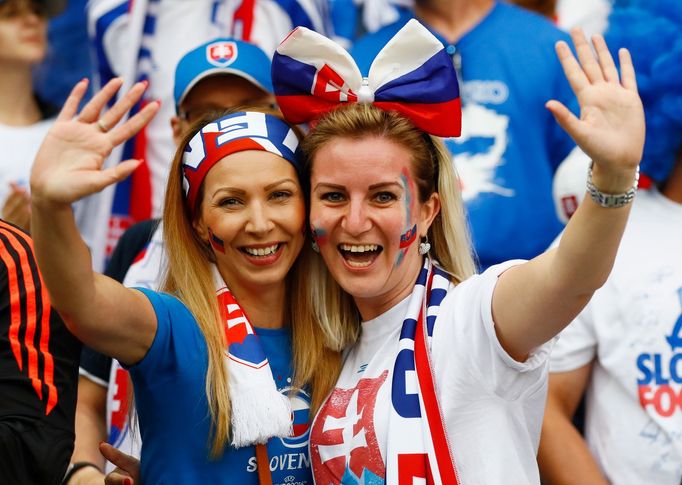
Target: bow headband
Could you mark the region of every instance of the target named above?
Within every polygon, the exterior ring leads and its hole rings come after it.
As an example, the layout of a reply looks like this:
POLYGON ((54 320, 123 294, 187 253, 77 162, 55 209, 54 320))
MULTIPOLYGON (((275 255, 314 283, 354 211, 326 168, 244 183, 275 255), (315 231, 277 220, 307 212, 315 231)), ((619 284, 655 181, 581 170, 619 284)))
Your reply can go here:
POLYGON ((299 174, 300 170, 299 162, 295 154, 299 141, 297 136, 290 126, 275 116, 258 112, 237 112, 211 122, 194 135, 185 147, 181 167, 183 178, 183 186, 189 209, 194 212, 199 189, 210 168, 223 158, 231 154, 249 150, 266 151, 277 155, 290 162, 299 174))
POLYGON ((273 84, 278 103, 286 119, 296 124, 314 120, 344 102, 372 103, 381 109, 396 111, 409 119, 420 129, 430 134, 444 137, 459 136, 461 131, 461 104, 456 73, 451 58, 440 41, 416 20, 412 19, 384 46, 371 65, 368 77, 363 78, 355 62, 347 51, 331 40, 304 27, 299 27, 292 31, 276 50, 272 65, 273 84))

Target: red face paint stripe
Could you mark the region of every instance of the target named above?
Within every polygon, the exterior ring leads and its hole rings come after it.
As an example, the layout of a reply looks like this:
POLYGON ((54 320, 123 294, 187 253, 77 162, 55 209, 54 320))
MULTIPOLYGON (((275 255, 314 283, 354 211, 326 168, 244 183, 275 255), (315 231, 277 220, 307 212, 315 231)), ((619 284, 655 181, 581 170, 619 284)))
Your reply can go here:
POLYGON ((36 296, 36 290, 33 278, 33 272, 30 266, 26 250, 17 239, 15 231, 10 231, 4 228, 0 228, 0 233, 6 236, 9 243, 19 256, 20 265, 24 278, 26 305, 26 316, 25 314, 26 326, 24 344, 27 350, 28 360, 28 376, 38 396, 42 401, 42 384, 38 376, 38 355, 34 344, 34 340, 37 321, 36 296))
POLYGON ((216 236, 215 236, 213 232, 209 229, 208 231, 209 233, 210 243, 214 250, 216 250, 222 253, 224 253, 225 252, 224 241, 223 241, 216 236))

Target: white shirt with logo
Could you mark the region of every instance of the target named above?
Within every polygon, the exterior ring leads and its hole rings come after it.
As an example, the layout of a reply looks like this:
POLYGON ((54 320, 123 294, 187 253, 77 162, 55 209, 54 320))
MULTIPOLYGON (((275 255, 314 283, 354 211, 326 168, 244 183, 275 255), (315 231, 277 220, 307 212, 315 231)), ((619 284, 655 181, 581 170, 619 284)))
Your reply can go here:
POLYGON ((594 361, 592 376, 587 388, 585 428, 587 442, 599 465, 612 484, 637 484, 678 485, 682 476, 682 206, 667 199, 655 190, 647 190, 637 195, 612 273, 604 287, 597 291, 586 309, 564 330, 552 354, 551 372, 571 371, 594 361))
MULTIPOLYGON (((513 360, 502 348, 496 336, 491 311, 492 294, 498 276, 514 262, 495 266, 455 287, 443 300, 435 326, 432 348, 436 389, 457 471, 463 484, 520 484, 539 483, 536 455, 546 394, 547 360, 551 343, 540 346, 523 364, 513 360)), ((311 432, 311 458, 316 484, 361 483, 383 483, 385 473, 388 408, 400 399, 392 388, 393 373, 397 355, 399 337, 409 297, 376 319, 362 323, 362 335, 346 357, 337 385, 315 419, 311 432)), ((417 384, 413 370, 405 374, 405 394, 414 394, 417 384)))

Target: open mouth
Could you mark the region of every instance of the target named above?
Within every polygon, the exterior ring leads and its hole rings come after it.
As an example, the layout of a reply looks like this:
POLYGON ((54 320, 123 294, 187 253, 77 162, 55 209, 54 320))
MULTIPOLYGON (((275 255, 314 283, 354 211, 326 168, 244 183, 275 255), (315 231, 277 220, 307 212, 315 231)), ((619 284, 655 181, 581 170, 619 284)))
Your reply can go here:
POLYGON ((246 254, 251 257, 260 258, 266 258, 275 254, 276 254, 282 245, 280 243, 276 243, 269 246, 256 248, 254 247, 241 247, 240 251, 246 254))
POLYGON ((366 244, 362 245, 358 244, 339 244, 337 247, 342 256, 348 265, 355 268, 363 268, 372 264, 377 257, 382 251, 384 247, 374 244, 366 244))

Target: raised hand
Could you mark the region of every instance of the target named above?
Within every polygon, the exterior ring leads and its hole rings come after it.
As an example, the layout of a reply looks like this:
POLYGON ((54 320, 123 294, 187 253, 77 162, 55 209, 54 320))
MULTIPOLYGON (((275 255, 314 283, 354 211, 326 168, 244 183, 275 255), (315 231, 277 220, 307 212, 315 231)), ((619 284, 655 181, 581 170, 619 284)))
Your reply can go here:
POLYGON ((107 103, 121 87, 123 81, 119 78, 110 81, 77 113, 78 106, 87 88, 87 80, 80 81, 71 92, 53 126, 49 131, 38 152, 32 169, 30 182, 33 203, 51 203, 68 204, 125 178, 139 166, 140 160, 127 160, 107 169, 102 169, 103 163, 115 147, 133 136, 150 121, 159 108, 159 102, 152 102, 129 119, 117 126, 119 122, 141 97, 146 87, 146 83, 137 83, 106 112, 99 117, 107 103))
POLYGON ((619 49, 620 74, 602 36, 593 36, 592 40, 596 53, 595 57, 582 31, 576 28, 570 33, 578 56, 577 61, 566 42, 557 42, 556 51, 568 80, 578 100, 580 107, 580 120, 557 100, 549 101, 546 105, 561 126, 569 133, 584 152, 592 158, 602 175, 629 181, 624 183, 631 185, 634 172, 640 161, 644 144, 645 130, 643 107, 637 92, 635 72, 629 52, 625 49, 619 49))

